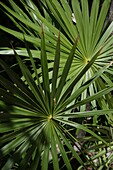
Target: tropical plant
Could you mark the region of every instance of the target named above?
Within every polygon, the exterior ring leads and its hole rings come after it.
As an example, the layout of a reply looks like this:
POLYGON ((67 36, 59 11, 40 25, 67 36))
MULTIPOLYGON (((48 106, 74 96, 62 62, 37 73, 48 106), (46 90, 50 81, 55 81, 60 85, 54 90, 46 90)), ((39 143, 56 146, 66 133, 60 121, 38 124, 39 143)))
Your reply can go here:
MULTIPOLYGON (((69 52, 72 47, 72 44, 76 36, 80 33, 80 38, 77 48, 69 74, 67 78, 69 84, 77 77, 79 73, 95 55, 100 49, 102 53, 99 53, 97 58, 91 67, 78 82, 75 88, 80 87, 86 81, 90 78, 101 68, 108 63, 112 61, 112 56, 113 50, 112 46, 113 42, 113 38, 111 34, 113 30, 113 22, 108 26, 105 22, 106 17, 110 4, 110 0, 104 0, 100 8, 100 1, 93 0, 90 9, 88 4, 88 0, 80 0, 80 2, 77 0, 71 1, 70 6, 67 0, 56 0, 52 1, 44 0, 39 2, 41 10, 34 4, 32 0, 26 0, 28 1, 21 0, 21 5, 23 5, 23 10, 12 0, 8 0, 11 8, 2 3, 0 3, 6 14, 14 23, 20 31, 15 31, 0 25, 0 29, 1 29, 15 36, 19 39, 23 41, 23 32, 25 36, 27 42, 31 42, 35 49, 30 50, 34 58, 40 58, 40 37, 41 25, 44 24, 44 29, 46 42, 47 58, 50 61, 54 60, 54 54, 57 38, 58 33, 60 28, 61 34, 61 61, 60 68, 61 72, 58 75, 62 74, 63 67, 66 59, 67 59, 69 52), (72 15, 76 20, 76 24, 74 24, 72 19, 72 15)), ((112 75, 113 73, 112 67, 107 70, 108 74, 103 74, 101 75, 99 79, 89 86, 88 94, 86 89, 81 95, 81 101, 87 97, 87 94, 91 95, 105 88, 106 84, 112 85, 112 82, 107 75, 109 74, 112 75)), ((100 102, 98 102, 100 108, 104 109, 113 108, 113 105, 111 101, 113 95, 109 94, 105 96, 107 98, 102 97, 100 102)), ((28 56, 26 49, 20 48, 15 51, 20 55, 28 56)), ((1 50, 0 54, 12 54, 13 50, 7 49, 1 50)), ((95 100, 91 104, 91 108, 97 108, 97 103, 95 100)), ((85 110, 87 106, 81 106, 81 111, 85 110)), ((49 63, 49 68, 52 68, 53 64, 49 63)))
MULTIPOLYGON (((78 117, 83 117, 83 118, 96 115, 103 115, 112 113, 113 110, 98 110, 87 112, 88 111, 80 112, 76 112, 76 108, 101 97, 113 90, 113 86, 110 86, 100 91, 94 95, 90 96, 85 99, 80 101, 77 99, 83 91, 87 89, 91 83, 98 79, 100 75, 107 70, 110 65, 110 63, 101 69, 90 79, 72 93, 72 90, 80 79, 81 79, 94 62, 98 55, 96 54, 81 72, 75 78, 71 84, 68 84, 66 80, 68 76, 72 63, 78 40, 77 37, 64 66, 63 71, 61 76, 59 76, 60 66, 60 34, 59 34, 54 61, 52 75, 50 78, 46 51, 44 34, 42 30, 41 37, 41 70, 38 74, 37 64, 33 57, 25 39, 25 42, 29 58, 31 62, 31 69, 29 70, 22 60, 17 54, 15 50, 13 49, 18 63, 24 79, 22 79, 0 58, 0 64, 9 77, 8 79, 1 75, 0 76, 0 98, 1 100, 0 105, 2 109, 0 116, 0 143, 1 147, 0 152, 2 162, 1 167, 2 170, 17 169, 43 169, 41 170, 51 169, 51 167, 56 170, 66 168, 69 170, 74 169, 72 161, 75 161, 76 170, 81 164, 81 168, 89 166, 93 166, 97 168, 93 161, 88 155, 86 151, 82 147, 81 143, 76 135, 78 128, 90 134, 87 137, 95 143, 94 138, 96 141, 97 145, 101 143, 102 147, 108 146, 108 142, 110 144, 112 137, 108 140, 104 132, 101 132, 101 127, 94 131, 87 127, 85 124, 83 125, 78 122, 78 117), (76 99, 76 103, 71 102, 76 99), (100 134, 104 134, 102 138, 100 134), (31 74, 34 73, 34 78, 31 74)), ((96 158, 98 158, 97 154, 96 158)))
POLYGON ((18 76, 4 61, 0 59, 0 65, 7 74, 1 72, 0 79, 0 160, 0 166, 2 170, 17 169, 51 169, 51 167, 55 169, 86 169, 89 167, 95 169, 108 169, 111 165, 113 159, 112 152, 113 148, 112 137, 113 105, 111 92, 113 89, 113 84, 109 77, 113 74, 112 64, 113 42, 112 32, 113 22, 109 25, 105 24, 105 20, 110 4, 110 0, 104 0, 100 8, 100 1, 93 0, 90 8, 88 4, 88 0, 73 0, 69 6, 66 0, 44 0, 39 2, 40 8, 35 5, 31 0, 21 0, 21 8, 13 0, 9 0, 10 7, 0 2, 1 7, 4 12, 14 23, 20 31, 13 30, 0 25, 1 29, 11 34, 24 42, 26 47, 24 48, 19 47, 15 49, 1 48, 0 54, 13 54, 15 55, 21 71, 18 76), (31 64, 29 69, 24 63, 29 60, 31 64), (43 33, 40 34, 43 24, 45 39, 43 33), (18 56, 26 56, 26 60, 23 59, 18 56), (28 41, 30 44, 31 50, 28 46, 28 41), (38 64, 36 58, 40 59, 38 64), (5 78, 8 74, 9 78, 5 78), (57 39, 59 33, 60 28, 60 34, 57 39), (104 110, 98 110, 99 108, 104 110))

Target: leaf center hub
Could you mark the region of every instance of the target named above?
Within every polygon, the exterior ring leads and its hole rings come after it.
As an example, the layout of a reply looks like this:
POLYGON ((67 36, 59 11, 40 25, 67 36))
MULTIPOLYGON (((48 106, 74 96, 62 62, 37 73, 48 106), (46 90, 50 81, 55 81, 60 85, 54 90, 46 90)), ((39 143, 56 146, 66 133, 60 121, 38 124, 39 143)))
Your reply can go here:
POLYGON ((52 119, 52 115, 49 115, 48 117, 48 121, 51 121, 52 119))

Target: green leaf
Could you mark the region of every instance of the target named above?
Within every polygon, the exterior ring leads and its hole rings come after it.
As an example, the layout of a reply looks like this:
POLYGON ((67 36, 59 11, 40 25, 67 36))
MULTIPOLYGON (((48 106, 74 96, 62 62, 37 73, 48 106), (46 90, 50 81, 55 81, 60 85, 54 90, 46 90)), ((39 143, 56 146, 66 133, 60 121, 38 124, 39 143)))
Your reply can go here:
POLYGON ((100 50, 88 63, 81 71, 73 81, 67 89, 60 100, 59 103, 64 101, 71 92, 72 92, 73 88, 77 83, 83 76, 92 65, 98 56, 101 50, 100 48, 100 50))
POLYGON ((58 86, 56 93, 56 102, 57 102, 59 98, 63 88, 66 81, 67 76, 71 66, 73 59, 74 55, 78 40, 78 38, 76 38, 75 42, 70 53, 68 58, 66 62, 61 76, 58 86))
POLYGON ((79 118, 84 117, 89 117, 97 115, 99 116, 102 115, 107 115, 108 113, 108 115, 113 113, 113 109, 108 109, 110 110, 100 110, 88 111, 80 112, 76 112, 68 114, 60 115, 61 117, 74 118, 78 118, 81 117, 79 118))
POLYGON ((89 133, 93 136, 97 138, 99 140, 106 144, 107 144, 107 142, 99 136, 93 132, 93 131, 89 129, 85 126, 78 123, 74 123, 74 122, 68 120, 67 122, 67 120, 57 119, 56 120, 63 123, 72 127, 76 127, 75 128, 83 130, 89 133))
POLYGON ((60 154, 62 155, 64 162, 66 165, 67 169, 73 170, 72 169, 72 167, 71 166, 68 158, 65 150, 61 142, 61 140, 60 140, 58 135, 57 134, 55 135, 56 137, 57 146, 60 150, 60 154))
POLYGON ((52 96, 55 97, 56 89, 57 85, 58 73, 60 61, 60 34, 59 32, 58 42, 57 43, 56 52, 55 56, 53 69, 52 82, 52 96))
POLYGON ((59 135, 60 137, 61 135, 61 137, 65 143, 66 145, 73 154, 76 159, 77 159, 80 164, 83 164, 83 162, 80 157, 78 153, 75 151, 73 147, 70 143, 66 136, 62 135, 65 133, 65 135, 69 136, 70 138, 71 136, 71 141, 76 142, 77 140, 75 137, 70 134, 68 130, 67 130, 63 127, 58 127, 58 126, 57 124, 55 129, 59 135))
POLYGON ((56 138, 55 135, 56 137, 53 125, 51 128, 51 151, 52 155, 53 163, 54 170, 58 170, 59 169, 58 158, 56 147, 56 143, 57 145, 55 138, 56 138))
POLYGON ((28 84, 33 92, 33 93, 37 100, 45 111, 45 114, 49 114, 48 113, 45 102, 43 99, 43 94, 40 94, 40 88, 39 90, 35 83, 30 72, 23 62, 22 61, 18 55, 16 55, 16 57, 22 72, 28 84))
POLYGON ((44 91, 45 95, 48 99, 49 100, 50 89, 49 86, 49 82, 48 67, 47 56, 46 55, 45 42, 44 33, 42 29, 41 37, 42 35, 41 42, 41 48, 42 46, 41 51, 41 66, 42 72, 43 86, 44 91))

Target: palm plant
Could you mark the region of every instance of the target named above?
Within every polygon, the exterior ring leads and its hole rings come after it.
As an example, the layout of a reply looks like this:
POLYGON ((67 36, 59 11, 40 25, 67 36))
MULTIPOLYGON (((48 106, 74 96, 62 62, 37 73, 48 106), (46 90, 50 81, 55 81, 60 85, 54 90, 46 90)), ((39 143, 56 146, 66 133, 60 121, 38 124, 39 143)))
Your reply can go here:
POLYGON ((106 136, 102 137, 100 136, 101 128, 97 128, 98 130, 98 134, 86 126, 81 124, 77 122, 77 118, 82 117, 87 117, 97 115, 102 115, 109 114, 113 112, 113 110, 98 110, 87 112, 88 111, 80 112, 76 112, 76 108, 101 97, 113 90, 113 86, 110 86, 100 91, 94 95, 88 97, 80 101, 76 100, 75 104, 73 101, 79 97, 83 91, 85 91, 89 86, 92 83, 110 67, 110 63, 101 69, 90 79, 72 93, 73 89, 77 83, 91 67, 98 55, 98 52, 86 66, 72 82, 71 84, 68 84, 67 79, 73 60, 78 40, 78 37, 76 40, 65 63, 62 73, 62 75, 58 78, 60 70, 60 62, 62 61, 60 57, 60 34, 59 34, 54 61, 52 73, 52 76, 50 76, 49 71, 49 65, 47 59, 44 34, 42 30, 41 37, 41 78, 36 65, 35 60, 34 60, 31 52, 25 39, 26 48, 31 64, 32 69, 30 71, 27 67, 23 62, 14 49, 13 49, 24 79, 19 78, 19 77, 4 61, 0 59, 0 65, 8 75, 9 79, 4 78, 4 76, 0 75, 0 98, 1 100, 0 105, 2 109, 0 116, 0 135, 1 133, 0 142, 1 148, 0 150, 2 162, 1 167, 2 170, 7 170, 12 168, 17 169, 40 169, 45 170, 51 168, 52 165, 54 170, 62 169, 62 168, 71 170, 73 167, 71 161, 74 160, 82 167, 87 167, 90 163, 90 166, 95 166, 95 170, 97 168, 94 164, 92 159, 87 155, 86 157, 86 151, 80 146, 80 142, 77 138, 75 134, 77 129, 85 130, 89 135, 87 137, 93 140, 95 139, 98 145, 100 141, 104 148, 108 142, 112 146, 111 139, 106 140, 106 136), (31 72, 33 72, 35 76, 33 77, 31 72), (74 149, 76 145, 77 149, 74 149))
POLYGON ((0 75, 0 100, 1 118, 0 131, 1 135, 0 139, 1 143, 0 155, 2 160, 1 167, 3 170, 7 170, 12 168, 17 169, 51 169, 51 165, 55 169, 82 169, 90 166, 96 169, 108 168, 113 160, 112 154, 107 159, 106 154, 112 153, 112 115, 113 109, 111 90, 113 90, 113 84, 108 75, 109 73, 112 77, 113 72, 112 67, 112 44, 113 42, 111 33, 113 32, 112 23, 108 26, 104 24, 105 18, 109 8, 110 0, 104 0, 101 9, 98 1, 93 0, 91 9, 89 9, 88 0, 72 1, 71 7, 66 0, 54 1, 50 0, 40 1, 43 11, 43 15, 34 3, 30 0, 20 0, 23 5, 24 11, 12 0, 9 0, 11 8, 0 2, 2 8, 6 14, 15 24, 20 31, 15 31, 0 25, 1 29, 15 36, 26 44, 26 48, 19 47, 15 50, 6 48, 0 50, 0 54, 15 54, 18 63, 22 73, 21 79, 14 71, 9 68, 5 62, 0 59, 0 65, 6 72, 10 79, 7 79, 0 75), (21 55, 27 57, 31 62, 31 70, 29 70, 20 57, 21 55), (104 125, 100 121, 101 115, 105 116, 107 120, 104 125), (81 131, 86 131, 84 138, 80 138, 81 131), (90 111, 86 111, 87 104, 91 106, 90 111), (88 118, 93 118, 93 123, 88 123, 88 118), (72 20, 72 13, 76 20, 76 25, 72 20), (32 44, 32 49, 29 49, 27 42, 32 44), (36 61, 38 57, 40 60, 40 68, 36 61), (43 24, 45 39, 43 33, 40 34, 43 24), (76 167, 73 167, 73 160, 77 163, 76 167), (96 154, 89 157, 89 152, 96 154), (60 36, 57 38, 58 33, 60 28, 60 36), (97 110, 99 105, 102 110, 97 110), (75 39, 79 34, 79 40, 75 39), (95 158, 97 161, 95 164, 95 158))
MULTIPOLYGON (((77 48, 69 74, 67 78, 69 85, 73 80, 79 73, 97 53, 97 51, 102 50, 102 52, 97 54, 99 55, 91 67, 77 84, 76 86, 79 87, 86 81, 90 78, 101 68, 108 63, 111 62, 112 58, 113 48, 112 49, 113 39, 111 35, 113 28, 113 22, 108 26, 104 24, 105 20, 110 4, 110 0, 104 0, 101 9, 99 3, 100 1, 93 0, 92 3, 91 9, 89 9, 88 0, 82 0, 79 2, 78 0, 72 1, 71 7, 67 2, 67 0, 63 0, 57 1, 58 0, 50 1, 46 0, 44 1, 40 1, 44 15, 44 18, 40 11, 34 3, 30 0, 26 1, 22 0, 21 2, 24 6, 25 12, 21 10, 21 9, 13 0, 9 0, 12 10, 1 2, 1 6, 5 9, 5 12, 15 24, 21 32, 12 30, 6 27, 0 26, 0 30, 1 29, 13 35, 22 40, 24 40, 23 33, 25 34, 26 41, 31 42, 34 46, 36 50, 31 50, 32 55, 36 58, 40 58, 40 33, 42 22, 44 26, 47 54, 47 60, 54 60, 54 51, 57 39, 57 36, 60 28, 61 32, 61 57, 60 70, 59 75, 62 74, 63 67, 66 59, 67 59, 69 52, 72 47, 72 43, 79 33, 80 35, 80 39, 78 45, 77 43, 77 48), (76 20, 76 24, 73 24, 72 17, 72 13, 76 20)), ((99 90, 105 89, 105 84, 107 83, 112 86, 112 82, 107 74, 102 74, 99 79, 89 86, 89 95, 95 94, 99 90)), ((100 108, 104 109, 113 108, 113 105, 111 101, 112 96, 109 94, 104 98, 102 97, 98 103, 100 108)), ((26 49, 20 48, 16 52, 20 55, 28 56, 26 49)), ((13 50, 1 50, 0 54, 12 54, 13 50)), ((81 100, 87 98, 87 89, 81 94, 81 100)), ((95 99, 91 104, 93 108, 97 107, 95 99)), ((107 72, 112 75, 113 71, 110 67, 107 72)), ((81 106, 81 111, 85 110, 86 106, 81 106)), ((53 64, 49 63, 49 68, 52 68, 53 64)))

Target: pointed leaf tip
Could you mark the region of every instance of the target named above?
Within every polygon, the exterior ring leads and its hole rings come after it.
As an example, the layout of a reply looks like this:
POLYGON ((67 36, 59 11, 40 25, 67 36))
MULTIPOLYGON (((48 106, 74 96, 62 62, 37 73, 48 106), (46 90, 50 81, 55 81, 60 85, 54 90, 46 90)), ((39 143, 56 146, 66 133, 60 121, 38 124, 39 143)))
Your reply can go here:
POLYGON ((75 40, 75 41, 77 44, 80 37, 80 32, 75 40))
POLYGON ((58 40, 60 40, 60 32, 59 30, 58 36, 58 40))
POLYGON ((42 23, 42 30, 40 34, 41 34, 41 37, 45 36, 44 35, 44 28, 42 23))
POLYGON ((12 43, 10 43, 11 46, 14 53, 14 55, 18 56, 17 55, 17 54, 12 43))

